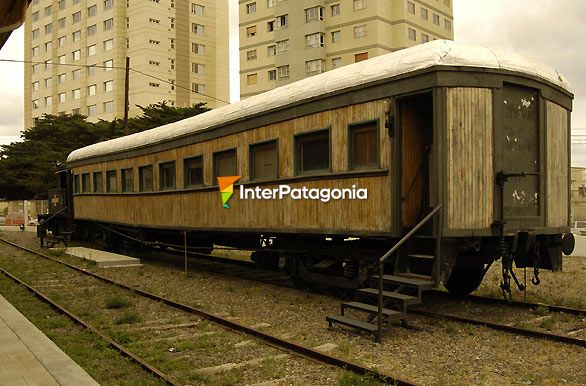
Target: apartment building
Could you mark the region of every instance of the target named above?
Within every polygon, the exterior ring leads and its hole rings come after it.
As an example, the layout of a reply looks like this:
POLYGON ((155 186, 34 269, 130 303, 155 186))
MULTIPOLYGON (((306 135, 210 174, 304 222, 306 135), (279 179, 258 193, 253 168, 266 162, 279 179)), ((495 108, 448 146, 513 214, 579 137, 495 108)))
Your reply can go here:
POLYGON ((241 98, 245 98, 331 69, 432 40, 441 39, 454 39, 452 0, 239 0, 240 70, 240 80, 241 98))
POLYGON ((86 115, 90 121, 109 120, 124 117, 125 61, 130 57, 129 116, 137 115, 140 111, 136 106, 166 101, 170 105, 185 107, 198 102, 206 102, 211 108, 223 105, 229 100, 228 27, 228 0, 197 0, 193 1, 175 0, 33 0, 29 6, 25 28, 25 128, 30 128, 42 114, 77 113, 86 115))

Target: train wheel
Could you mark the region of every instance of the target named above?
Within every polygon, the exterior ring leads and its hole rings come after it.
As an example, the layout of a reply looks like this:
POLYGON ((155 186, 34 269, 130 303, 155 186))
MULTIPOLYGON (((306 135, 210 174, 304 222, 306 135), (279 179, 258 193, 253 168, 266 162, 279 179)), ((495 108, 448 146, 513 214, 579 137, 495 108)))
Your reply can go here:
POLYGON ((458 296, 466 296, 478 288, 481 283, 485 273, 484 265, 480 265, 476 266, 455 266, 452 270, 450 276, 444 285, 451 294, 458 296))

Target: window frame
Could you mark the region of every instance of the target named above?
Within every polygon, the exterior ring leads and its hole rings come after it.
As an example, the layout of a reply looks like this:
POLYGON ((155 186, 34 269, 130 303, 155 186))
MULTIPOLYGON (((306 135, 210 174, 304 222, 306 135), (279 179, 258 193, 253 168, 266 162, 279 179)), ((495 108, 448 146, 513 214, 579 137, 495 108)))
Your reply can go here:
POLYGON ((331 126, 327 127, 305 132, 297 133, 293 135, 294 153, 294 174, 297 176, 307 176, 323 174, 332 174, 332 149, 331 126), (325 134, 328 138, 328 167, 324 169, 320 169, 308 171, 303 171, 301 168, 301 147, 300 145, 304 138, 317 137, 325 134))
POLYGON ((154 169, 153 164, 147 164, 138 167, 138 191, 141 192, 153 192, 154 190, 154 169), (145 169, 150 168, 151 172, 151 182, 150 189, 145 188, 145 185, 143 179, 143 174, 145 169))
POLYGON ((249 181, 267 181, 280 179, 279 178, 280 175, 279 170, 280 161, 279 156, 279 138, 273 138, 249 144, 248 148, 249 160, 249 181), (270 145, 275 144, 276 158, 276 172, 275 176, 265 177, 256 177, 254 172, 255 168, 254 157, 254 148, 270 145))
POLYGON ((107 170, 106 173, 106 193, 118 193, 118 189, 117 185, 118 174, 116 169, 112 169, 114 170, 107 170), (115 185, 113 188, 110 183, 110 178, 113 174, 114 177, 115 185))
POLYGON ((204 154, 199 154, 194 156, 183 158, 183 177, 184 181, 183 183, 184 189, 190 189, 204 187, 205 183, 204 178, 205 178, 204 159, 204 154), (187 163, 192 160, 196 160, 201 159, 201 184, 188 184, 188 172, 187 163))
POLYGON ((235 166, 235 174, 233 175, 238 175, 238 150, 239 149, 236 147, 225 149, 218 151, 212 153, 213 171, 213 185, 218 186, 217 177, 219 177, 217 173, 217 157, 220 155, 232 152, 234 152, 235 166))
POLYGON ((380 157, 381 153, 380 132, 380 118, 376 118, 372 119, 366 120, 356 122, 348 123, 348 166, 347 171, 353 171, 372 170, 381 169, 381 161, 380 157), (354 131, 358 129, 358 130, 369 124, 376 124, 376 165, 374 166, 357 167, 354 163, 355 152, 354 143, 354 131))
POLYGON ((101 171, 97 171, 92 173, 92 188, 94 193, 103 193, 104 189, 103 182, 103 172, 101 171), (99 176, 100 182, 101 183, 97 184, 96 177, 99 176))
POLYGON ((177 166, 175 160, 172 160, 168 161, 159 163, 158 172, 159 182, 158 180, 159 190, 162 191, 169 191, 176 190, 177 188, 177 166), (173 166, 173 182, 172 186, 163 186, 163 178, 161 178, 163 168, 172 164, 173 166))
POLYGON ((89 171, 81 174, 81 193, 91 193, 91 179, 89 171))

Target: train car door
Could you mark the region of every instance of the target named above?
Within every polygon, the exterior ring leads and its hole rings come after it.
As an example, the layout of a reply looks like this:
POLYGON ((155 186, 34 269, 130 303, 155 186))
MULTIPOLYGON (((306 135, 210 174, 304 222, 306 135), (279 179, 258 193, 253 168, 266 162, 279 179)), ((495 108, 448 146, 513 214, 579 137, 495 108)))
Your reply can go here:
POLYGON ((429 184, 430 158, 433 134, 433 100, 431 92, 412 96, 404 97, 397 100, 398 106, 400 130, 400 198, 401 228, 403 232, 415 226, 429 211, 430 193, 429 184))

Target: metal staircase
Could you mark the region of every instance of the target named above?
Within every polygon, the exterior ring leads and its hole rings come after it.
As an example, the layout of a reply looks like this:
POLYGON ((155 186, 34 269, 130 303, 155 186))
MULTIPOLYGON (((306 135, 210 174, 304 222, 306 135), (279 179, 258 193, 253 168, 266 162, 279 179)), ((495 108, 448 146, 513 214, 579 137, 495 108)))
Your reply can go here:
POLYGON ((340 325, 373 334, 377 342, 381 341, 383 333, 388 330, 393 322, 405 322, 408 306, 415 305, 421 303, 423 291, 434 288, 439 282, 439 265, 441 230, 441 205, 434 209, 386 253, 378 261, 378 275, 372 276, 370 281, 371 287, 357 289, 357 297, 360 301, 345 302, 341 304, 341 315, 325 317, 331 329, 334 324, 340 325), (385 274, 385 261, 399 251, 403 247, 402 253, 398 254, 394 268, 394 274, 385 274), (434 218, 433 227, 434 236, 417 234, 434 218), (362 319, 357 319, 354 314, 362 315, 362 319))

